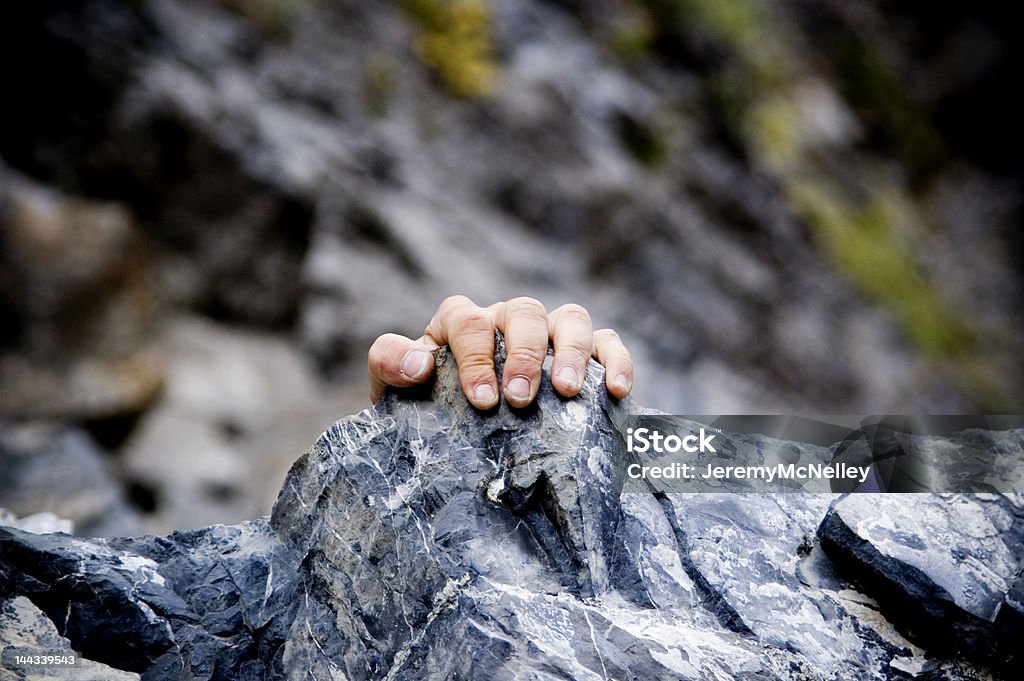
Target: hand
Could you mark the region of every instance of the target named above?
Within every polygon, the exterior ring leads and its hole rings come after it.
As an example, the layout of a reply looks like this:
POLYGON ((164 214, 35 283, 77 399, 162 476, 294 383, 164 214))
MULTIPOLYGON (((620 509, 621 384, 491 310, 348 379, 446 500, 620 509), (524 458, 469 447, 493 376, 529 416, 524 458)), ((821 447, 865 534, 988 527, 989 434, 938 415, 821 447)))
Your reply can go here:
POLYGON ((573 304, 563 305, 549 314, 538 300, 523 297, 497 303, 485 308, 477 306, 466 296, 452 296, 443 301, 421 337, 414 340, 395 334, 383 334, 373 343, 368 356, 371 399, 374 403, 383 397, 388 386, 409 387, 426 382, 435 371, 431 351, 449 344, 458 368, 461 386, 469 401, 477 408, 488 409, 498 404, 499 395, 493 355, 495 328, 504 332, 507 353, 501 392, 512 406, 523 407, 534 401, 540 386, 541 370, 551 338, 554 348, 551 382, 556 391, 567 398, 580 393, 587 363, 592 356, 606 367, 606 385, 610 394, 619 399, 629 394, 633 379, 633 367, 629 354, 615 331, 608 329, 593 331, 590 316, 583 307, 573 304))

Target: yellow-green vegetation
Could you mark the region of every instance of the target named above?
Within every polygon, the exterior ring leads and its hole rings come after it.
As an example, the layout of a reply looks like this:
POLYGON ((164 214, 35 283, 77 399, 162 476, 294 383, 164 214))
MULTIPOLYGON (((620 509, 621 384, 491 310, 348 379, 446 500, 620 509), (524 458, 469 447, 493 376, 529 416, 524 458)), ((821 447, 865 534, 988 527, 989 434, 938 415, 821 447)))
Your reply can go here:
MULTIPOLYGON (((771 4, 754 0, 642 0, 643 4, 662 17, 669 15, 686 31, 698 31, 723 44, 729 56, 715 83, 722 115, 753 159, 777 176, 793 210, 808 223, 823 252, 868 297, 890 310, 909 339, 927 355, 947 357, 970 353, 975 345, 967 325, 959 320, 913 258, 912 238, 904 234, 916 228, 912 200, 896 187, 873 185, 863 177, 852 182, 853 191, 829 183, 800 143, 801 113, 797 96, 800 83, 810 75, 800 55, 798 41, 785 34, 771 4)), ((869 56, 849 57, 843 69, 862 86, 857 99, 886 113, 888 125, 906 135, 915 135, 915 146, 920 152, 929 149, 931 130, 909 103, 894 77, 869 56)))
POLYGON ((896 191, 882 189, 874 192, 863 206, 852 205, 822 183, 803 180, 791 182, 788 187, 788 201, 805 219, 826 252, 840 268, 864 293, 894 312, 905 330, 918 347, 932 356, 963 358, 975 348, 972 334, 964 322, 952 314, 933 286, 923 278, 897 228, 911 219, 912 209, 896 191))
POLYGON ((650 52, 654 38, 654 30, 652 18, 638 9, 627 6, 611 18, 612 23, 610 33, 610 46, 615 55, 620 59, 626 62, 636 61, 644 57, 650 52))
POLYGON ((764 160, 766 164, 777 172, 797 168, 800 162, 799 121, 799 113, 793 98, 780 95, 775 95, 762 98, 751 104, 742 119, 744 137, 754 146, 755 155, 764 160))
POLYGON ((401 0, 401 5, 416 23, 419 31, 415 46, 418 57, 435 71, 446 88, 454 94, 468 97, 488 95, 495 90, 499 73, 493 40, 491 8, 488 0, 401 0))
POLYGON ((795 58, 786 47, 779 22, 775 22, 768 3, 757 0, 675 0, 685 21, 691 21, 704 31, 728 45, 746 73, 744 78, 754 81, 750 84, 757 89, 768 89, 782 87, 792 82, 795 69, 795 58))
MULTIPOLYGON (((878 182, 885 173, 879 161, 851 149, 843 185, 832 182, 817 149, 807 147, 802 136, 801 85, 822 77, 801 47, 801 36, 789 34, 792 21, 778 21, 786 6, 757 0, 636 0, 665 35, 698 35, 718 43, 726 57, 709 79, 710 100, 728 139, 776 177, 794 213, 805 220, 822 251, 863 294, 890 312, 911 342, 929 357, 950 361, 947 368, 958 373, 979 402, 999 399, 998 380, 987 366, 978 338, 924 273, 915 257, 915 237, 925 229, 918 217, 913 199, 900 182, 878 182)), ((926 167, 942 154, 941 141, 924 112, 916 107, 896 76, 853 35, 835 65, 841 96, 869 123, 880 127, 889 145, 912 172, 926 167)))

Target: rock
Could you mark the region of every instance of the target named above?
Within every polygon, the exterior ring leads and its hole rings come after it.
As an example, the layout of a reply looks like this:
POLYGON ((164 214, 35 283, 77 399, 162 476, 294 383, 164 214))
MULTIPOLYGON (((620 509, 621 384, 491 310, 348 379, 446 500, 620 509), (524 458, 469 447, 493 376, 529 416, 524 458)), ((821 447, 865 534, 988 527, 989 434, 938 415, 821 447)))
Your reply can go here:
POLYGON ((57 533, 71 534, 73 530, 73 524, 70 520, 64 519, 50 512, 43 512, 30 515, 20 519, 12 512, 4 508, 0 508, 0 525, 12 527, 32 533, 40 534, 57 533))
MULTIPOLYGON (((993 679, 942 647, 923 650, 905 638, 879 611, 879 603, 845 579, 815 543, 813 531, 833 500, 832 495, 616 494, 626 451, 614 424, 640 408, 608 398, 600 367, 590 366, 582 395, 569 401, 554 394, 545 376, 538 402, 524 411, 501 406, 483 414, 464 401, 450 354, 440 350, 432 389, 390 394, 375 407, 335 423, 290 470, 271 516, 233 526, 217 526, 166 536, 87 540, 0 528, 0 603, 19 604, 14 628, 32 625, 25 598, 57 624, 58 633, 87 658, 152 679, 232 679, 307 678, 311 668, 326 677, 358 679, 540 678, 605 679, 993 679)), ((1000 532, 978 535, 1009 575, 1010 561, 996 544, 1020 539, 1020 528, 1003 513, 1000 532)), ((898 496, 885 517, 897 518, 908 511, 898 496)), ((839 501, 829 519, 849 513, 839 501)), ((1004 619, 1008 632, 1020 622, 1004 619)))
POLYGON ((10 172, 0 163, 0 374, 0 416, 101 419, 136 413, 154 399, 161 385, 162 368, 147 345, 156 302, 139 236, 131 212, 122 204, 70 196, 10 172))
MULTIPOLYGON (((77 655, 66 639, 58 633, 53 622, 26 597, 18 597, 0 602, 0 659, 7 663, 14 654, 77 655)), ((74 667, 31 667, 0 664, 0 678, 7 680, 41 681, 55 679, 66 679, 76 681, 125 681, 138 680, 140 675, 109 667, 87 659, 80 659, 74 667)))
POLYGON ((139 533, 142 529, 139 515, 132 507, 110 461, 97 446, 91 436, 82 429, 45 422, 7 422, 0 419, 0 506, 21 517, 20 526, 29 531, 73 531, 84 536, 107 536, 139 533), (42 522, 42 514, 60 516, 63 524, 61 529, 32 529, 38 524, 26 525, 32 517, 42 522))
POLYGON ((215 523, 232 523, 268 514, 294 457, 281 454, 301 451, 310 445, 311 433, 318 433, 340 413, 354 413, 369 402, 364 369, 344 383, 327 384, 303 355, 282 335, 256 329, 243 330, 193 316, 170 316, 159 325, 159 339, 155 346, 166 363, 165 390, 119 449, 119 470, 138 491, 149 490, 151 501, 143 519, 146 532, 158 534, 203 527, 215 523))
POLYGON ((851 495, 834 504, 817 530, 823 547, 843 572, 880 600, 882 611, 912 639, 932 649, 950 649, 958 655, 1011 668, 1019 662, 1021 608, 1020 603, 1024 518, 1019 497, 994 495, 851 495))

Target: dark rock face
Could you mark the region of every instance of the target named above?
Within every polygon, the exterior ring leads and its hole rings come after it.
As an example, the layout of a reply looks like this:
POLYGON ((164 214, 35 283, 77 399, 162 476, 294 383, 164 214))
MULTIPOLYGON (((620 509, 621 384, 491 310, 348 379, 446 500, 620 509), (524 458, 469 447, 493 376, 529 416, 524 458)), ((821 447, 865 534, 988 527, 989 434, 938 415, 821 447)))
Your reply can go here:
POLYGON ((476 413, 461 396, 452 359, 442 350, 432 395, 391 395, 374 408, 335 423, 291 470, 270 518, 160 537, 86 540, 0 528, 0 599, 5 633, 39 626, 42 610, 72 647, 93 661, 153 678, 511 679, 516 678, 629 679, 992 679, 994 673, 972 663, 996 663, 984 647, 1020 632, 1020 500, 989 498, 834 497, 830 495, 615 494, 624 451, 615 423, 636 407, 608 399, 599 367, 592 367, 580 398, 563 400, 546 383, 534 408, 476 413), (956 650, 886 617, 889 604, 917 598, 956 650), (868 577, 880 571, 892 580, 884 589, 868 577), (977 621, 985 621, 994 640, 978 635, 977 621), (881 533, 887 522, 901 528, 901 533, 881 533))
POLYGON ((919 640, 934 647, 948 647, 958 653, 1012 665, 1019 659, 1021 604, 1012 594, 1021 588, 1022 527, 1024 511, 1015 495, 905 495, 897 497, 850 496, 833 505, 818 531, 826 552, 871 592, 880 594, 884 612, 919 640))

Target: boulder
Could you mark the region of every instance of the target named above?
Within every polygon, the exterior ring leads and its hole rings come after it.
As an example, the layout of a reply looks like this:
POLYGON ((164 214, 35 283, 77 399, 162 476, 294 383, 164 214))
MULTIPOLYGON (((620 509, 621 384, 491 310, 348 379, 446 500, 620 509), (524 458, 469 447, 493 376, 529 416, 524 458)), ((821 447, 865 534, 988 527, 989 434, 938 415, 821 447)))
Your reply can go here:
POLYGON ((850 495, 832 506, 818 530, 822 545, 838 566, 880 600, 884 613, 917 641, 932 648, 951 650, 954 654, 997 663, 1008 668, 1020 660, 1021 621, 1020 586, 1024 508, 1019 495, 850 495))
MULTIPOLYGON (((574 679, 993 679, 993 673, 971 662, 971 651, 919 647, 886 618, 879 589, 860 590, 840 572, 814 539, 821 518, 846 517, 833 496, 806 493, 759 495, 619 492, 627 452, 615 424, 641 408, 608 398, 601 368, 592 364, 580 397, 564 400, 544 381, 535 406, 479 412, 464 401, 452 356, 444 349, 437 353, 437 378, 430 389, 391 394, 374 407, 335 423, 291 469, 271 516, 232 526, 217 526, 169 535, 89 540, 0 528, 0 603, 46 614, 69 645, 90 660, 153 679, 266 679, 270 678, 451 679, 569 678, 574 679)), ((897 499, 862 511, 894 519, 916 510, 897 499)), ((1020 525, 1003 523, 988 543, 1019 541, 1020 525)), ((948 536, 970 551, 973 537, 948 536)))

